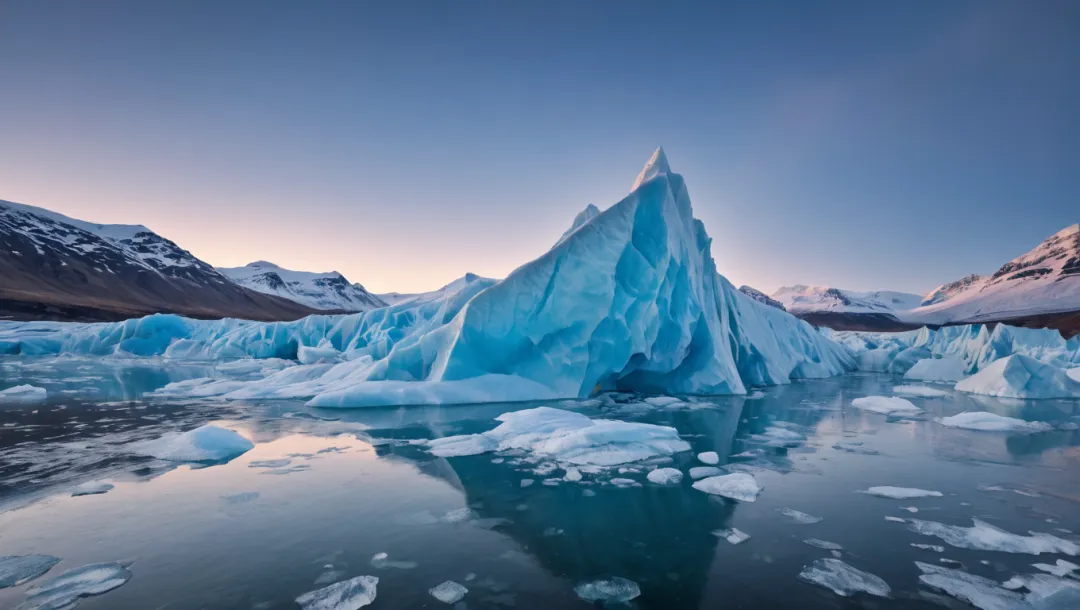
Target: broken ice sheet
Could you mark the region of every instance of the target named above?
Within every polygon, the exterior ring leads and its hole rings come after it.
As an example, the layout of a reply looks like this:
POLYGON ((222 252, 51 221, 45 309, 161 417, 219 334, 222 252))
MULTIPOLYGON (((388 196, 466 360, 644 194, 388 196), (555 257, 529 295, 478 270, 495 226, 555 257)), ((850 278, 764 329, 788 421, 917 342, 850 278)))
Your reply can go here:
POLYGON ((1032 564, 1035 568, 1059 577, 1063 577, 1068 575, 1072 572, 1080 569, 1080 565, 1064 560, 1058 559, 1055 565, 1040 563, 1032 564))
POLYGON ((43 555, 25 555, 21 556, 8 556, 0 557, 0 589, 19 585, 32 580, 44 574, 62 560, 58 557, 43 555))
POLYGON ((436 599, 447 604, 454 604, 462 600, 468 592, 467 588, 453 581, 448 580, 430 589, 429 594, 436 599))
POLYGON ((821 518, 796 510, 789 508, 776 509, 789 520, 798 524, 813 524, 822 521, 821 518))
POLYGON ((957 570, 917 561, 916 565, 923 573, 918 579, 923 583, 983 610, 1013 610, 1026 606, 1021 595, 1004 588, 992 580, 957 570))
POLYGON ((640 587, 636 582, 620 577, 611 578, 582 583, 575 587, 575 592, 581 599, 591 602, 614 603, 625 603, 641 595, 640 587))
POLYGON ((1074 556, 1080 554, 1080 545, 1049 534, 1031 532, 1029 536, 1013 534, 977 519, 972 519, 974 525, 970 527, 954 526, 936 522, 913 519, 908 522, 908 528, 917 533, 928 536, 936 536, 952 546, 975 550, 1036 554, 1047 553, 1059 553, 1074 556))
POLYGON ((711 477, 693 482, 694 488, 709 494, 716 495, 744 502, 754 502, 762 489, 753 476, 746 473, 737 472, 732 474, 711 477))
POLYGON ((750 535, 736 528, 727 528, 723 529, 719 529, 712 532, 713 535, 724 539, 732 545, 737 545, 750 539, 750 535))
POLYGON ((817 560, 806 566, 798 576, 801 580, 827 588, 837 594, 845 597, 861 592, 881 597, 888 597, 891 592, 889 585, 882 579, 872 574, 857 569, 835 558, 825 558, 817 560))
POLYGON ((100 595, 121 586, 131 578, 132 573, 118 562, 103 563, 90 564, 69 570, 57 577, 40 585, 30 587, 26 592, 26 601, 19 606, 19 610, 62 610, 76 607, 80 597, 100 595))
POLYGON ((374 576, 364 575, 333 584, 327 587, 308 592, 296 598, 296 602, 305 610, 356 610, 372 603, 376 597, 376 588, 380 578, 374 576))

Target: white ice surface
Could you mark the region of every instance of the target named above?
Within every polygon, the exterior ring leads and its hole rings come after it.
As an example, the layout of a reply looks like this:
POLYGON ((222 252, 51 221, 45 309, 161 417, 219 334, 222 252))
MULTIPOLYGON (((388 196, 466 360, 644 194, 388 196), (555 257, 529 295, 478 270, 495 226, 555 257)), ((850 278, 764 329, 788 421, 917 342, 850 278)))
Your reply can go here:
POLYGON ((453 581, 448 580, 430 589, 429 594, 437 600, 446 604, 455 604, 463 599, 468 592, 468 589, 462 585, 453 581))
POLYGON ((305 610, 357 610, 362 607, 369 605, 376 599, 376 591, 379 578, 374 576, 364 575, 338 582, 323 588, 308 592, 296 598, 296 602, 305 610))
POLYGON ((829 589, 838 595, 847 597, 861 592, 880 597, 888 597, 891 592, 889 585, 882 579, 874 575, 855 568, 835 558, 826 558, 816 560, 805 567, 799 575, 800 579, 829 589))
POLYGON ((940 424, 949 427, 980 431, 1001 432, 1015 432, 1032 433, 1052 430, 1053 426, 1044 422, 1030 422, 1020 419, 1002 416, 987 412, 965 412, 953 416, 937 419, 940 424))
POLYGON ((919 385, 900 385, 893 387, 893 391, 896 393, 914 397, 931 398, 948 396, 950 392, 942 390, 919 385))
POLYGON ((730 474, 715 476, 699 480, 693 483, 694 488, 709 494, 716 495, 744 502, 754 502, 762 489, 753 476, 747 473, 738 472, 730 474))
POLYGON ((725 540, 730 544, 737 545, 750 539, 750 535, 736 528, 727 528, 723 529, 719 529, 712 532, 713 535, 725 540))
POLYGON ((912 519, 907 522, 910 530, 923 535, 938 537, 950 545, 960 548, 977 550, 1035 554, 1048 553, 1058 553, 1073 556, 1080 554, 1080 545, 1049 534, 1030 532, 1028 536, 1013 534, 974 518, 972 527, 953 526, 936 522, 912 519))
POLYGON ((822 521, 822 519, 804 512, 788 508, 777 509, 783 515, 792 522, 799 524, 813 524, 822 521))
POLYGON ((966 362, 958 357, 948 356, 948 357, 923 359, 918 361, 904 375, 904 379, 931 382, 958 382, 966 376, 968 366, 966 362))
POLYGON ((73 608, 78 602, 79 598, 103 594, 124 584, 132 577, 132 572, 117 562, 109 562, 86 565, 69 570, 49 581, 30 587, 26 592, 26 599, 17 610, 57 610, 73 608))
POLYGON ((887 486, 874 486, 860 492, 870 495, 894 499, 904 499, 930 497, 940 497, 944 494, 940 492, 915 488, 910 488, 887 486))
POLYGON ((1060 367, 1042 362, 1024 354, 1014 354, 993 362, 976 374, 961 381, 955 385, 957 391, 1009 398, 1028 399, 1071 398, 1080 397, 1080 382, 1073 379, 1060 367))
POLYGON ((679 470, 674 468, 658 468, 648 473, 647 478, 652 483, 663 485, 674 485, 680 483, 683 477, 683 473, 679 470))
POLYGON ((697 459, 701 462, 708 465, 715 465, 719 463, 719 457, 717 453, 712 451, 707 452, 702 452, 697 455, 697 459))
POLYGON ((0 589, 19 585, 32 580, 44 574, 61 561, 61 558, 47 555, 19 555, 14 556, 0 556, 0 589))
POLYGON ((47 391, 43 388, 24 384, 8 388, 4 390, 0 390, 0 403, 31 403, 44 401, 47 396, 47 391))
POLYGON ((859 409, 873 412, 889 416, 898 417, 914 416, 920 414, 923 410, 907 400, 899 397, 873 396, 862 397, 852 400, 852 405, 859 409))
POLYGON ((248 451, 254 447, 253 443, 234 431, 207 424, 188 432, 168 434, 157 439, 136 443, 130 447, 133 452, 165 460, 186 462, 219 461, 232 459, 248 451))

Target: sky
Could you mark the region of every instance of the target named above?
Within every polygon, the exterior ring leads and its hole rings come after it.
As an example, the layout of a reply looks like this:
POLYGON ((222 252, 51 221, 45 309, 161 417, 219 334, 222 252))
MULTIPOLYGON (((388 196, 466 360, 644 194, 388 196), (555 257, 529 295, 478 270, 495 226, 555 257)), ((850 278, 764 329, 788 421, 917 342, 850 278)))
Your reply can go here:
POLYGON ((992 271, 1080 217, 1080 2, 917 1, 885 3, 860 1, 721 3, 607 1, 483 2, 357 2, 0 0, 0 197, 95 222, 145 224, 214 266, 238 266, 261 258, 292 269, 340 272, 374 292, 430 290, 469 272, 497 278, 546 251, 588 202, 605 209, 620 200, 656 147, 663 145, 674 171, 685 176, 696 215, 706 224, 718 270, 734 282, 766 291, 795 283, 923 292, 968 274, 992 271))

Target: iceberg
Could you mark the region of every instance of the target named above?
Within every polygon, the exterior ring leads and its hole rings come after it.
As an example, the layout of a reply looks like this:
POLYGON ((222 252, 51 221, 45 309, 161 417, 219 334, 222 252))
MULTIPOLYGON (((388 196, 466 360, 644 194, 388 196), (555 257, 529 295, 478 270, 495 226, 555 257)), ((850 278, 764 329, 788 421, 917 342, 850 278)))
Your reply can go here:
POLYGON ((16 610, 60 610, 76 607, 79 598, 100 595, 123 585, 132 577, 132 573, 118 562, 108 562, 87 565, 67 571, 55 578, 40 585, 30 587, 26 592, 26 599, 16 610))
POLYGON ((747 473, 738 472, 730 474, 710 477, 693 482, 694 488, 712 495, 717 495, 739 501, 746 502, 754 502, 762 489, 753 476, 747 473))
POLYGON ((326 587, 305 593, 294 600, 305 610, 357 610, 362 607, 369 605, 376 599, 376 590, 379 578, 374 576, 364 575, 335 583, 326 587))
POLYGON ((853 399, 852 405, 859 409, 881 414, 892 417, 912 417, 920 414, 923 410, 907 400, 899 397, 871 396, 853 399))
POLYGON ((891 589, 885 581, 874 575, 855 568, 837 559, 831 558, 825 558, 816 560, 804 568, 798 577, 802 580, 831 590, 838 595, 846 597, 861 592, 880 597, 888 597, 891 593, 891 589))
POLYGON ((638 584, 633 581, 619 577, 613 577, 609 579, 604 579, 578 584, 574 589, 576 594, 582 599, 589 602, 614 603, 626 603, 640 596, 641 592, 638 584))
POLYGON ((0 557, 0 589, 17 586, 35 579, 46 573, 62 560, 58 557, 43 555, 25 555, 21 556, 6 556, 0 557))
POLYGON ((40 402, 45 400, 47 396, 47 391, 43 388, 25 384, 15 386, 4 390, 0 390, 0 404, 7 403, 27 403, 40 402))
POLYGON ((1033 554, 1037 555, 1043 553, 1058 553, 1073 556, 1080 554, 1080 545, 1048 534, 1031 532, 1029 536, 1013 534, 977 519, 973 519, 974 525, 969 528, 944 524, 936 522, 913 519, 908 522, 909 529, 919 534, 938 537, 953 547, 978 550, 1033 554))
POLYGON ((1080 383, 1073 379, 1061 368, 1045 363, 1023 354, 1013 354, 994 362, 976 374, 955 384, 956 390, 965 392, 1009 398, 1026 399, 1040 399, 1080 397, 1080 383))
POLYGON ((717 273, 705 227, 694 215, 684 178, 671 171, 663 150, 656 150, 627 197, 605 210, 588 210, 550 251, 497 281, 470 275, 436 292, 407 299, 390 306, 350 315, 315 315, 293 322, 203 321, 162 314, 115 323, 0 322, 0 344, 14 354, 157 357, 173 360, 285 359, 299 364, 258 379, 214 380, 171 387, 172 396, 191 392, 228 399, 304 398, 317 407, 355 407, 406 404, 448 404, 584 397, 605 391, 626 391, 654 395, 746 394, 748 388, 841 374, 856 367, 853 353, 788 313, 752 300, 717 273))
POLYGON ((1032 433, 1052 430, 1053 426, 1044 422, 1029 422, 1024 420, 1002 416, 987 412, 966 412, 935 420, 942 425, 949 427, 980 431, 1005 432, 1015 432, 1032 433))
POLYGON ((650 482, 661 485, 675 485, 681 482, 683 474, 680 470, 673 468, 658 468, 648 473, 647 478, 650 482))
POLYGON ((888 366, 888 372, 894 374, 905 375, 919 361, 932 357, 931 351, 921 346, 913 346, 901 351, 894 356, 888 366))
POLYGON ((136 453, 170 461, 189 462, 217 462, 230 460, 254 448, 254 444, 236 432, 208 424, 187 432, 167 435, 160 438, 135 444, 131 449, 136 453))
POLYGON ((966 362, 954 356, 937 358, 928 358, 917 361, 904 375, 904 379, 932 382, 958 382, 966 376, 968 366, 966 362))

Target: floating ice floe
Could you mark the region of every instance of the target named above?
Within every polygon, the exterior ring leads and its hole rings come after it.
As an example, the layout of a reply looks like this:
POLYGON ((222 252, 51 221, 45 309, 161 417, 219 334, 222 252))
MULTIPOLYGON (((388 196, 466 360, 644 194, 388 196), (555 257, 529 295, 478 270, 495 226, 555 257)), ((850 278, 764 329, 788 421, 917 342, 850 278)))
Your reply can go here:
POLYGON ((449 437, 434 440, 429 443, 430 452, 441 457, 468 455, 490 451, 516 449, 575 465, 613 466, 689 450, 691 445, 680 438, 677 431, 670 427, 610 420, 593 420, 583 414, 547 407, 537 408, 503 414, 496 418, 501 424, 492 430, 480 434, 449 437))
POLYGON ((397 569, 412 569, 417 567, 417 562, 413 561, 402 561, 390 560, 388 554, 384 552, 374 554, 370 562, 373 568, 384 569, 390 568, 397 569))
POLYGON ((941 545, 926 544, 916 543, 911 543, 910 546, 921 550, 925 550, 939 553, 943 553, 945 551, 945 547, 941 545))
POLYGON ((747 473, 738 472, 730 474, 715 476, 699 480, 693 483, 694 488, 709 494, 716 495, 744 502, 754 502, 762 489, 753 476, 747 473))
POLYGON ((1073 379, 1063 369, 1022 354, 1013 354, 992 363, 974 375, 957 383, 955 387, 957 391, 1008 398, 1027 399, 1073 398, 1080 397, 1080 382, 1073 379))
POLYGON ((1058 553, 1073 556, 1080 554, 1080 545, 1045 533, 1029 532, 1029 536, 1013 534, 977 519, 973 519, 974 526, 970 527, 955 526, 929 521, 911 519, 908 523, 909 529, 922 535, 938 537, 948 544, 955 547, 976 550, 1034 554, 1049 553, 1058 553))
POLYGON ((6 556, 0 557, 0 589, 19 585, 37 578, 52 569, 62 558, 46 555, 23 555, 21 556, 6 556))
POLYGON ((639 585, 635 582, 621 577, 613 577, 608 579, 604 579, 578 584, 574 589, 576 594, 582 599, 589 602, 614 603, 625 603, 638 597, 641 593, 639 585))
POLYGON ((362 575, 330 585, 326 587, 309 592, 297 597, 295 601, 305 610, 355 610, 371 604, 376 598, 378 577, 367 575, 362 575))
POLYGON ((789 520, 798 524, 814 524, 823 520, 821 518, 796 510, 788 508, 777 509, 783 515, 789 520))
POLYGON ((689 474, 692 479, 696 480, 724 474, 724 470, 713 466, 698 466, 689 468, 689 474))
POLYGON ((796 447, 802 444, 806 440, 806 436, 797 431, 779 424, 783 424, 786 422, 776 422, 775 425, 767 426, 762 432, 751 435, 751 439, 756 441, 763 442, 765 445, 775 447, 796 447))
POLYGON ((873 412, 893 417, 906 417, 918 415, 924 411, 907 400, 899 397, 872 396, 853 399, 852 405, 859 409, 873 412))
POLYGON ((1002 416, 987 412, 966 412, 935 420, 942 425, 949 427, 980 431, 1001 432, 1017 432, 1034 433, 1052 430, 1053 426, 1044 422, 1030 422, 1020 419, 1002 416))
POLYGON ((808 545, 816 548, 833 551, 840 551, 844 549, 840 544, 813 538, 810 539, 805 539, 803 542, 808 545))
POLYGON ((726 528, 722 529, 719 529, 712 532, 713 535, 723 539, 733 545, 737 545, 750 539, 750 535, 736 528, 726 528))
POLYGON ((929 398, 942 397, 949 396, 949 392, 924 386, 914 385, 901 385, 893 387, 893 391, 896 393, 914 397, 929 398))
POLYGON ((4 390, 0 390, 0 403, 32 403, 44 401, 47 396, 47 391, 43 388, 25 384, 15 386, 4 390))
POLYGON ((923 572, 918 579, 923 583, 983 610, 1015 610, 1026 606, 1025 599, 1019 594, 1005 589, 996 582, 986 578, 970 574, 962 571, 917 561, 916 566, 923 572))
POLYGON ((254 443, 234 431, 211 425, 204 425, 188 432, 169 434, 153 440, 136 443, 131 448, 133 452, 165 460, 187 462, 216 462, 232 459, 254 448, 254 443))
POLYGON ((960 358, 947 356, 942 358, 924 359, 917 361, 904 375, 904 379, 945 383, 950 382, 954 383, 963 379, 966 375, 968 367, 967 363, 960 358))
POLYGON ((114 488, 114 485, 110 483, 102 481, 91 481, 80 484, 73 489, 71 495, 74 497, 89 495, 95 495, 104 494, 114 488))
POLYGON ((707 452, 702 452, 697 455, 697 459, 701 462, 708 465, 715 465, 719 463, 719 456, 716 452, 711 451, 707 452))
POLYGON ((1064 560, 1058 559, 1054 565, 1040 563, 1032 564, 1035 568, 1059 577, 1064 577, 1079 569, 1080 569, 1080 565, 1064 560))
POLYGON ((904 499, 928 497, 940 497, 944 495, 941 492, 916 488, 911 488, 887 486, 874 486, 860 492, 865 494, 894 499, 904 499))
POLYGON ((673 468, 658 468, 648 473, 647 478, 650 482, 661 485, 675 485, 681 482, 683 474, 680 470, 673 468))
POLYGON ((430 589, 429 594, 437 600, 447 604, 454 604, 462 600, 469 590, 462 585, 453 581, 448 580, 430 589))
POLYGON ((117 562, 108 562, 87 565, 67 571, 55 578, 40 585, 30 587, 26 592, 26 599, 17 610, 64 610, 76 607, 79 598, 100 595, 119 587, 126 583, 133 576, 129 570, 117 562))
POLYGON ((888 597, 892 591, 885 581, 874 575, 855 568, 835 558, 824 558, 816 560, 805 567, 799 575, 801 580, 824 587, 831 590, 838 595, 847 597, 861 592, 880 597, 888 597))

